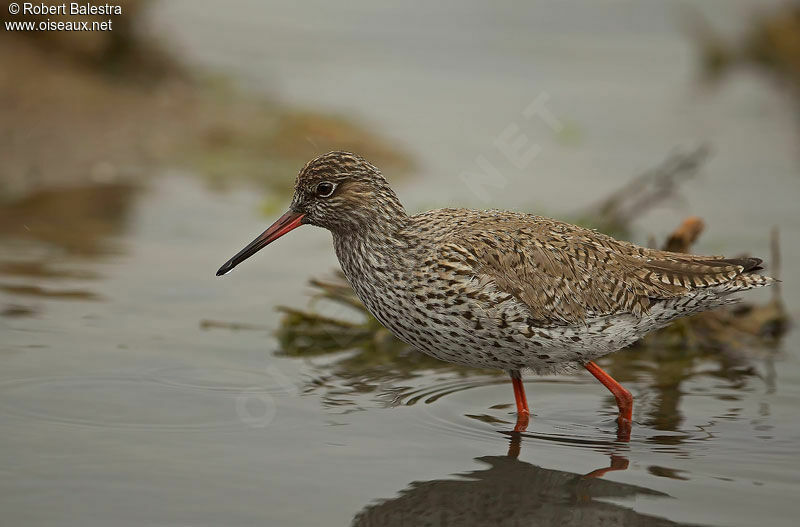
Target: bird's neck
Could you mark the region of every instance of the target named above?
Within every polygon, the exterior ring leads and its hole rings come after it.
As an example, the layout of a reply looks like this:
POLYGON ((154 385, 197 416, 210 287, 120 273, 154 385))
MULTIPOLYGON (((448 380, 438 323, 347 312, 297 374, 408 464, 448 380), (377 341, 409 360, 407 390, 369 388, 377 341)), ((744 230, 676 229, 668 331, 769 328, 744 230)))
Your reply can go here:
POLYGON ((333 240, 336 253, 343 271, 351 282, 372 276, 379 272, 398 267, 409 242, 404 232, 409 222, 409 217, 401 207, 392 211, 386 211, 382 214, 373 216, 371 221, 362 224, 356 229, 333 231, 333 240))

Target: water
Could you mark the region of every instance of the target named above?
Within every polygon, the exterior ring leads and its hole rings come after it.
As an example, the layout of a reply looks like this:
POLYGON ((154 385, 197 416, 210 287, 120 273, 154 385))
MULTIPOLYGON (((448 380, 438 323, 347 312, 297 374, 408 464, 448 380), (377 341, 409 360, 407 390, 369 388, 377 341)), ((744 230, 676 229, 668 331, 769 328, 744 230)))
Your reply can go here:
MULTIPOLYGON (((617 442, 612 400, 590 375, 529 379, 526 384, 534 415, 528 433, 514 438, 511 387, 500 376, 436 366, 411 356, 371 365, 348 353, 301 358, 283 357, 272 334, 280 320, 275 305, 307 306, 307 279, 336 267, 328 233, 310 228, 299 229, 220 280, 213 271, 269 222, 258 213, 262 195, 249 188, 216 193, 188 175, 163 174, 141 189, 112 185, 44 194, 0 211, 0 452, 0 507, 10 525, 419 525, 427 517, 431 522, 492 525, 595 524, 792 525, 798 491, 800 372, 795 331, 775 350, 749 348, 714 357, 691 350, 656 355, 634 350, 616 356, 610 367, 637 398, 631 442, 617 442), (202 323, 223 320, 247 326, 237 330, 202 323)), ((663 158, 673 146, 709 141, 716 150, 701 179, 687 184, 683 205, 653 211, 635 224, 640 242, 651 232, 662 238, 687 213, 701 214, 709 226, 697 249, 704 252, 769 254, 768 229, 781 227, 785 302, 796 318, 800 289, 791 263, 799 258, 797 122, 785 98, 756 74, 739 74, 714 94, 697 90, 691 79, 692 53, 660 3, 605 2, 593 9, 581 2, 467 8, 454 18, 454 7, 292 6, 250 1, 233 10, 224 4, 175 2, 159 6, 154 17, 196 63, 228 68, 255 89, 279 93, 294 103, 350 112, 408 148, 419 162, 418 175, 398 188, 411 210, 453 203, 515 207, 561 215, 570 213, 663 158), (517 168, 500 157, 492 141, 515 122, 541 150, 529 166, 517 168), (506 179, 477 193, 458 178, 482 154, 498 166, 506 179), (556 133, 545 123, 523 121, 521 111, 543 92, 566 129, 556 133)), ((742 1, 720 13, 726 28, 747 8, 742 1)))

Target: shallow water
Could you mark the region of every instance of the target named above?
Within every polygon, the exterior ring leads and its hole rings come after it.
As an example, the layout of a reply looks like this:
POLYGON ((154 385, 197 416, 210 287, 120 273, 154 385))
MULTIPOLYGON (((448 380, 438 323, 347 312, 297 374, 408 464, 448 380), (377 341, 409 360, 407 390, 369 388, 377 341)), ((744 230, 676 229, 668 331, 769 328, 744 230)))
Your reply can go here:
MULTIPOLYGON (((221 280, 212 276, 217 267, 270 221, 259 214, 262 194, 246 188, 216 193, 189 176, 165 173, 143 188, 112 186, 46 192, 0 212, 0 452, 0 508, 10 525, 417 525, 423 523, 469 525, 616 524, 791 525, 798 493, 800 372, 795 331, 776 349, 746 349, 716 357, 688 350, 651 355, 636 349, 615 356, 609 367, 637 398, 631 442, 618 442, 611 397, 589 374, 527 380, 528 396, 535 414, 527 433, 515 437, 510 383, 489 373, 450 369, 407 356, 375 365, 346 352, 297 358, 283 356, 272 333, 280 320, 275 305, 307 306, 307 279, 336 267, 328 233, 308 228, 295 232, 221 280), (215 322, 236 322, 239 330, 215 322)), ((232 67, 257 89, 275 90, 295 102, 351 111, 405 144, 420 162, 419 176, 398 189, 411 210, 453 203, 516 207, 564 216, 662 159, 673 146, 709 140, 716 150, 701 179, 686 184, 680 209, 661 208, 637 221, 638 242, 651 232, 661 237, 689 213, 702 215, 708 225, 698 251, 769 255, 768 231, 774 224, 782 228, 784 299, 795 319, 800 312, 800 289, 792 263, 800 257, 799 178, 796 118, 784 97, 755 75, 739 74, 715 93, 701 93, 691 82, 692 51, 655 2, 642 4, 620 29, 618 11, 632 4, 610 1, 583 17, 572 16, 587 5, 576 1, 554 10, 535 4, 487 13, 474 6, 451 28, 449 9, 289 7, 255 2, 235 11, 213 3, 202 9, 173 1, 156 12, 189 54, 202 64, 232 67), (542 150, 529 167, 502 165, 492 144, 498 132, 516 122, 542 150), (476 192, 458 178, 481 153, 495 162, 507 179, 476 192), (525 123, 519 113, 543 91, 569 130, 555 133, 542 123, 525 123), (415 28, 414 42, 393 27, 415 28), (224 42, 207 37, 213 30, 228 36, 224 42)))

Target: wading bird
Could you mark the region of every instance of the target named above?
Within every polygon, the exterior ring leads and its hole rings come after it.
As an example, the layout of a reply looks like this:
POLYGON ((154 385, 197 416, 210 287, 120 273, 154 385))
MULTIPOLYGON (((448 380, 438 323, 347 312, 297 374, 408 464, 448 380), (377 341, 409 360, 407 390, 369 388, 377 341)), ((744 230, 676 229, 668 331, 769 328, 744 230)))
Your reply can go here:
POLYGON ((299 173, 289 211, 218 270, 217 275, 223 275, 273 241, 305 223, 330 230, 336 254, 349 283, 370 312, 398 338, 425 353, 442 360, 469 366, 507 370, 511 378, 517 407, 517 431, 526 430, 530 413, 520 374, 525 369, 541 374, 565 372, 583 366, 612 392, 618 405, 621 436, 629 436, 633 402, 632 394, 594 363, 596 359, 625 347, 675 319, 735 302, 732 293, 771 284, 774 279, 754 273, 761 268, 759 259, 693 255, 656 250, 621 241, 589 229, 534 215, 494 210, 440 209, 409 216, 378 168, 352 153, 331 152, 308 162, 299 173))

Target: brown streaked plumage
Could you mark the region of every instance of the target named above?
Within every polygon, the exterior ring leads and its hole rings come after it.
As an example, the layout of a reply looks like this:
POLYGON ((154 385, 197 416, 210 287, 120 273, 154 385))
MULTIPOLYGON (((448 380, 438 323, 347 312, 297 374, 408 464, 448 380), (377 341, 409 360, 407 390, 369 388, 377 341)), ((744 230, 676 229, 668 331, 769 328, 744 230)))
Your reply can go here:
POLYGON ((547 374, 584 366, 614 394, 618 402, 622 435, 628 434, 632 408, 632 395, 592 362, 599 357, 618 350, 677 318, 710 309, 735 301, 731 293, 771 284, 774 279, 756 274, 761 262, 755 258, 728 259, 716 256, 697 256, 651 249, 618 240, 589 229, 538 216, 494 210, 440 209, 409 216, 378 169, 353 153, 331 152, 309 162, 299 173, 290 211, 219 269, 218 275, 224 274, 263 247, 303 223, 330 229, 337 255, 351 286, 372 314, 399 338, 433 357, 461 364, 502 369, 511 373, 519 417, 516 430, 525 430, 529 413, 519 371, 526 369, 547 374))

